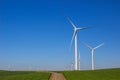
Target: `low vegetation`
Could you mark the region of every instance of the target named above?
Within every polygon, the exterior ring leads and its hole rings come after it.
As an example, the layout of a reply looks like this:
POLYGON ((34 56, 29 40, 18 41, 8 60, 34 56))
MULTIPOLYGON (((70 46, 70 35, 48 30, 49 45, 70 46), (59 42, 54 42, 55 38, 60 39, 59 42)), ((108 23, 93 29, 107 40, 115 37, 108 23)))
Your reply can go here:
MULTIPOLYGON (((109 69, 97 70, 93 71, 89 70, 81 71, 63 71, 59 73, 63 73, 66 78, 66 80, 120 80, 120 68, 116 69, 109 69)), ((0 80, 49 80, 50 74, 49 72, 45 72, 33 71, 2 71, 1 69, 0 74, 0 80)))
POLYGON ((62 72, 65 76, 67 80, 120 80, 120 68, 116 69, 111 69, 97 70, 93 71, 89 70, 83 71, 66 71, 62 72))
POLYGON ((43 72, 29 71, 0 71, 0 80, 48 80, 50 75, 51 74, 47 72, 43 72))

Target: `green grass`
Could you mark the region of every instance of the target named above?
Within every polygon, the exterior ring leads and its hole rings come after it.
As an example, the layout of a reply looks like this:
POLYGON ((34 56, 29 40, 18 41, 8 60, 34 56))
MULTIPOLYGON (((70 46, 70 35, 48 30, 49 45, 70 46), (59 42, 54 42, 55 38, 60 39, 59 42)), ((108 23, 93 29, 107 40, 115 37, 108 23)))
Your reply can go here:
POLYGON ((120 80, 120 68, 116 69, 109 69, 97 70, 93 71, 89 70, 83 71, 64 71, 62 72, 65 76, 67 80, 120 80))
MULTIPOLYGON (((83 71, 63 71, 59 73, 63 73, 65 76, 67 80, 120 80, 120 68, 116 69, 109 69, 97 70, 93 71, 89 70, 83 71)), ((0 80, 49 80, 50 74, 49 72, 44 72, 28 71, 4 71, 0 70, 0 80)))
POLYGON ((50 75, 51 74, 47 72, 43 72, 29 71, 0 71, 0 80, 49 80, 50 75))

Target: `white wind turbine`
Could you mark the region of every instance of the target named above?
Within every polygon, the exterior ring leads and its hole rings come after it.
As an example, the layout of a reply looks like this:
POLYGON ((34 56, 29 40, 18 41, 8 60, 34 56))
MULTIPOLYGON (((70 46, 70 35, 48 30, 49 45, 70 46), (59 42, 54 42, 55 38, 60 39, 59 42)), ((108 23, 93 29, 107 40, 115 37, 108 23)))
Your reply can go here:
POLYGON ((103 43, 95 47, 94 48, 85 43, 84 43, 87 47, 91 49, 92 57, 92 70, 94 70, 94 50, 102 46, 103 45, 105 44, 103 43))
POLYGON ((72 71, 74 67, 74 63, 72 61, 71 65, 71 69, 72 71))
POLYGON ((70 48, 71 46, 74 38, 75 40, 75 70, 79 70, 79 66, 78 55, 78 48, 77 35, 78 30, 88 29, 86 27, 82 28, 77 28, 69 18, 67 17, 72 26, 73 26, 74 30, 73 37, 72 38, 70 48))

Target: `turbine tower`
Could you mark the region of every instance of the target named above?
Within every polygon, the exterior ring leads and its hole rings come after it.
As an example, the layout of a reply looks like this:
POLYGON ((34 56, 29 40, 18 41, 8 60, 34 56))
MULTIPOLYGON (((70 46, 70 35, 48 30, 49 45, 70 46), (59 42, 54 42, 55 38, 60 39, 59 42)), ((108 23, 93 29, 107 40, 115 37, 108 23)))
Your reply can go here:
POLYGON ((70 48, 71 46, 74 38, 75 42, 75 70, 79 70, 79 66, 78 55, 78 48, 77 35, 78 30, 82 30, 87 28, 86 27, 82 28, 77 28, 70 19, 70 18, 67 17, 72 26, 73 26, 74 30, 73 37, 72 38, 70 48))
POLYGON ((80 58, 81 60, 80 55, 80 51, 79 54, 79 70, 81 70, 81 66, 80 68, 81 64, 80 66, 81 62, 80 58))
POLYGON ((95 47, 94 48, 85 43, 84 43, 87 47, 91 49, 92 57, 92 70, 94 70, 94 50, 102 46, 103 45, 105 44, 103 43, 95 47))

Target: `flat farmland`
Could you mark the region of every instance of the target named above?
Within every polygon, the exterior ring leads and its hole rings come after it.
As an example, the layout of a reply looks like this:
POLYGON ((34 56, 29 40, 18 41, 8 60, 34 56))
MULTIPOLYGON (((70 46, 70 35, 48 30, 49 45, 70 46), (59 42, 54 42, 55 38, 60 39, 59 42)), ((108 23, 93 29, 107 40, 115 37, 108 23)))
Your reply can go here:
POLYGON ((64 71, 62 72, 66 78, 68 80, 120 80, 120 68, 116 68, 118 69, 108 69, 98 70, 92 71, 92 70, 78 71, 64 71))
POLYGON ((48 72, 43 72, 29 71, 2 71, 1 69, 0 74, 0 80, 48 80, 50 76, 50 73, 48 72))

